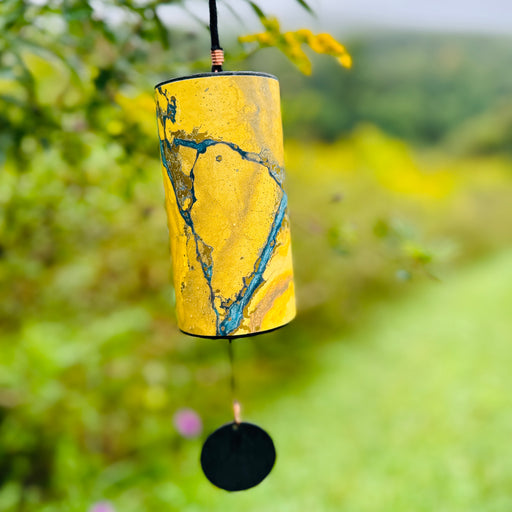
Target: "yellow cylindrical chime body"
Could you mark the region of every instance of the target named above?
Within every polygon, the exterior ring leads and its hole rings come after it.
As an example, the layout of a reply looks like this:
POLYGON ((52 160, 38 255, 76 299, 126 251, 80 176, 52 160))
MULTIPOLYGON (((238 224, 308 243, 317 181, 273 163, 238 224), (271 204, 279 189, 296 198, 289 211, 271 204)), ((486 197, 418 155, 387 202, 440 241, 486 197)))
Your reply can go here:
POLYGON ((274 76, 250 72, 221 72, 198 75, 167 81, 156 86, 157 115, 173 269, 178 327, 184 332, 195 336, 221 338, 251 335, 275 329, 288 323, 295 315, 295 303, 290 232, 287 210, 287 197, 283 187, 284 172, 282 127, 280 109, 279 83, 274 76))

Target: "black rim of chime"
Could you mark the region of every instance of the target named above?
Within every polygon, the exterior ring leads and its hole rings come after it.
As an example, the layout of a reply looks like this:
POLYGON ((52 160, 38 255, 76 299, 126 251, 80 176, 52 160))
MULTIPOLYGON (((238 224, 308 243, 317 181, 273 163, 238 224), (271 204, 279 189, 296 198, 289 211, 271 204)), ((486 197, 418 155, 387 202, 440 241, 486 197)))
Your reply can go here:
POLYGON ((273 79, 278 81, 277 77, 269 73, 250 71, 223 71, 221 72, 205 72, 171 79, 160 82, 154 87, 156 88, 160 87, 160 86, 174 82, 183 81, 191 79, 203 78, 223 76, 259 76, 273 79))
POLYGON ((256 336, 273 332, 283 328, 287 326, 290 322, 284 324, 270 329, 251 333, 235 335, 210 336, 189 333, 186 331, 179 329, 182 333, 189 336, 203 339, 218 340, 235 339, 248 338, 256 336))

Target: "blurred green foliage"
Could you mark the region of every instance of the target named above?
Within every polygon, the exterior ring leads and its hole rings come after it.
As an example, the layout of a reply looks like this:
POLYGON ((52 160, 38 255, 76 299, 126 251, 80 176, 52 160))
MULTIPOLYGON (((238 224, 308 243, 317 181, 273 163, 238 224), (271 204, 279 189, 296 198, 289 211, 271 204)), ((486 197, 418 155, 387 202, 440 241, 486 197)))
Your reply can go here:
MULTIPOLYGON (((355 331, 343 333, 343 343, 334 343, 309 352, 316 366, 315 376, 306 386, 294 384, 293 392, 283 394, 262 406, 257 416, 258 422, 270 429, 278 450, 277 464, 269 478, 250 492, 231 495, 220 492, 189 471, 178 478, 181 497, 171 505, 182 511, 216 510, 224 512, 274 510, 354 511, 367 512, 428 512, 432 510, 508 512, 512 505, 509 489, 512 484, 512 446, 508 441, 512 423, 510 386, 511 382, 510 305, 512 301, 512 251, 508 250, 465 268, 442 285, 433 281, 416 287, 407 296, 378 304, 368 310, 355 331)), ((197 456, 196 447, 191 445, 189 452, 190 466, 194 466, 197 456)))
MULTIPOLYGON (((184 405, 202 412, 207 432, 226 419, 229 404, 227 356, 224 344, 192 340, 179 334, 174 323, 167 236, 152 94, 152 85, 165 78, 207 69, 207 35, 168 28, 161 19, 157 2, 33 2, 6 0, 0 4, 0 143, 2 168, 0 188, 0 511, 81 512, 103 497, 114 499, 120 510, 182 510, 188 499, 180 487, 183 477, 200 478, 197 462, 189 455, 200 445, 180 438, 172 424, 172 413, 184 405)), ((354 41, 355 66, 351 73, 314 58, 314 77, 305 80, 270 49, 228 66, 278 70, 283 85, 287 166, 300 316, 291 326, 268 336, 236 342, 241 401, 259 407, 279 393, 294 390, 313 365, 316 347, 357 326, 371 302, 395 297, 423 279, 442 279, 457 266, 510 243, 510 231, 503 219, 512 218, 509 111, 499 105, 510 105, 509 70, 499 66, 500 50, 455 38, 459 65, 433 66, 426 39, 354 41), (441 139, 444 147, 411 149, 441 139), (502 70, 499 80, 491 77, 493 66, 502 70)), ((230 53, 240 59, 247 55, 239 46, 230 53)))

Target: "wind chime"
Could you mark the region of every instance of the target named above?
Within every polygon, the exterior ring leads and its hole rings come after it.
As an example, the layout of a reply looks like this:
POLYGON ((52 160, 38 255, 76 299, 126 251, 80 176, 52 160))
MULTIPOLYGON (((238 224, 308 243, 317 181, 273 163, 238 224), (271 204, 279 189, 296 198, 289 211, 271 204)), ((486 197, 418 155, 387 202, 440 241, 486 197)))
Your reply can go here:
MULTIPOLYGON (((219 43, 215 0, 209 0, 212 72, 168 80, 156 86, 156 106, 170 240, 178 326, 184 333, 196 337, 228 340, 232 362, 232 340, 272 331, 290 322, 295 317, 295 303, 290 234, 287 210, 287 197, 283 187, 284 174, 282 129, 278 79, 266 73, 222 71, 223 51, 219 43)), ((258 426, 240 420, 240 404, 234 400, 234 421, 218 429, 207 438, 201 453, 201 466, 207 478, 216 486, 231 491, 243 490, 257 485, 269 474, 275 462, 275 448, 269 435, 258 426)))

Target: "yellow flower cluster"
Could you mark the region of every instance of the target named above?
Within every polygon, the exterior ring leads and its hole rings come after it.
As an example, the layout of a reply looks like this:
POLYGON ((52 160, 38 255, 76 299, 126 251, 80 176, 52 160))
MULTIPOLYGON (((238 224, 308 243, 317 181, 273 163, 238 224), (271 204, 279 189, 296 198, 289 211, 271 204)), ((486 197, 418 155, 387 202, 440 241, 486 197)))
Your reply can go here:
POLYGON ((314 35, 309 29, 300 29, 296 31, 281 32, 278 20, 275 18, 262 18, 261 21, 266 31, 260 33, 242 36, 238 39, 242 43, 255 43, 262 47, 276 47, 282 51, 304 74, 311 74, 311 63, 308 57, 302 48, 302 44, 306 44, 315 52, 334 56, 340 65, 350 69, 352 63, 352 59, 346 48, 329 34, 325 33, 314 35))

